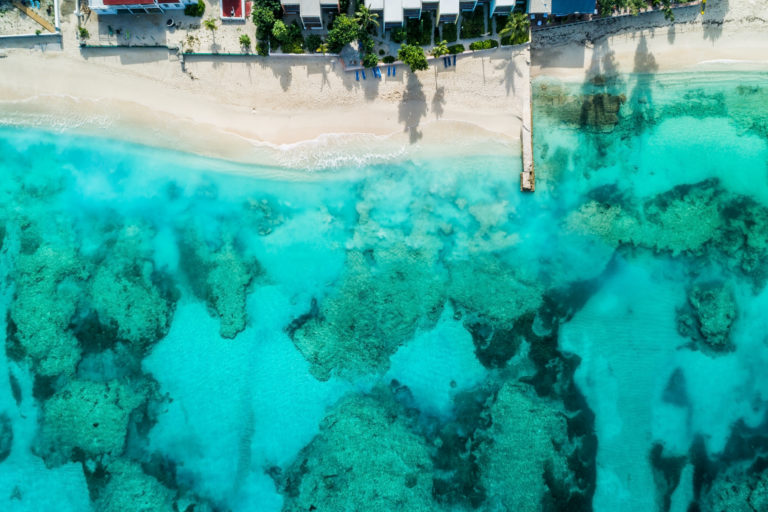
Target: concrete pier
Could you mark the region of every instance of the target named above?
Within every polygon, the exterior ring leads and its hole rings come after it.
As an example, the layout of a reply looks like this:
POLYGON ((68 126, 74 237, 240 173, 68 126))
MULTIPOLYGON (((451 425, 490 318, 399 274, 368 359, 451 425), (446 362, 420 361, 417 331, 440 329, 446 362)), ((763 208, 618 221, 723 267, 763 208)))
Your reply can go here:
POLYGON ((523 106, 522 126, 521 133, 522 157, 522 171, 520 175, 520 190, 524 192, 533 192, 535 189, 535 176, 533 156, 532 114, 532 96, 531 83, 530 78, 527 82, 529 101, 525 102, 523 106))

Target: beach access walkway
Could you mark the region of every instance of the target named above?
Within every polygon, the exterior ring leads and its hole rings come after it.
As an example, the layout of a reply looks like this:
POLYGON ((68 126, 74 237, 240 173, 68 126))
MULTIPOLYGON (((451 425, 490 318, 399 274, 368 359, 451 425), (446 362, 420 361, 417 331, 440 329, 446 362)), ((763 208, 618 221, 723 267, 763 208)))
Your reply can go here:
POLYGON ((32 9, 24 5, 18 1, 13 0, 13 5, 20 10, 30 18, 39 24, 47 30, 52 33, 56 32, 54 25, 47 20, 32 9))

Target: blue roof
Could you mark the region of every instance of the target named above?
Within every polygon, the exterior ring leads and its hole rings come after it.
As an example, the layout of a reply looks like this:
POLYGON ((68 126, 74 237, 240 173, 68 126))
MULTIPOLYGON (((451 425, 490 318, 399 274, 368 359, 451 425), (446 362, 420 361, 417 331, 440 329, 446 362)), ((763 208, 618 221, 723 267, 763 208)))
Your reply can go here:
POLYGON ((552 0, 552 14, 557 15, 565 15, 575 13, 589 14, 593 13, 596 7, 596 0, 552 0))

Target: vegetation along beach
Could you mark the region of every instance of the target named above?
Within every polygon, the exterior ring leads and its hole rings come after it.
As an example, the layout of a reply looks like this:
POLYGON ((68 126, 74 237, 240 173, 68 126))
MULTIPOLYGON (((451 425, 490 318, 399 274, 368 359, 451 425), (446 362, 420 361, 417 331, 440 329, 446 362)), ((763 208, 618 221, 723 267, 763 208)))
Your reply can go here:
POLYGON ((768 0, 491 0, 485 1, 313 0, 0 0, 0 418, 0 510, 37 512, 414 511, 719 512, 768 511, 768 29, 768 0))

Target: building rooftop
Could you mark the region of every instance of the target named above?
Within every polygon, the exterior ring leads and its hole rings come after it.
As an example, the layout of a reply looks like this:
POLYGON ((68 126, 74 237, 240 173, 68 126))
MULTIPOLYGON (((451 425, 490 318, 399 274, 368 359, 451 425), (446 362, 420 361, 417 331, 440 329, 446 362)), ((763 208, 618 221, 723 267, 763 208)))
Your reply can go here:
POLYGON ((402 0, 384 0, 384 24, 395 23, 403 23, 403 9, 402 0))
POLYGON ((439 5, 439 9, 440 15, 453 14, 457 14, 458 16, 459 10, 459 0, 440 0, 439 5))
POLYGON ((321 8, 319 0, 300 0, 300 10, 302 18, 311 17, 321 17, 321 8))
POLYGON ((529 0, 528 12, 537 14, 542 13, 552 13, 552 0, 529 0))

